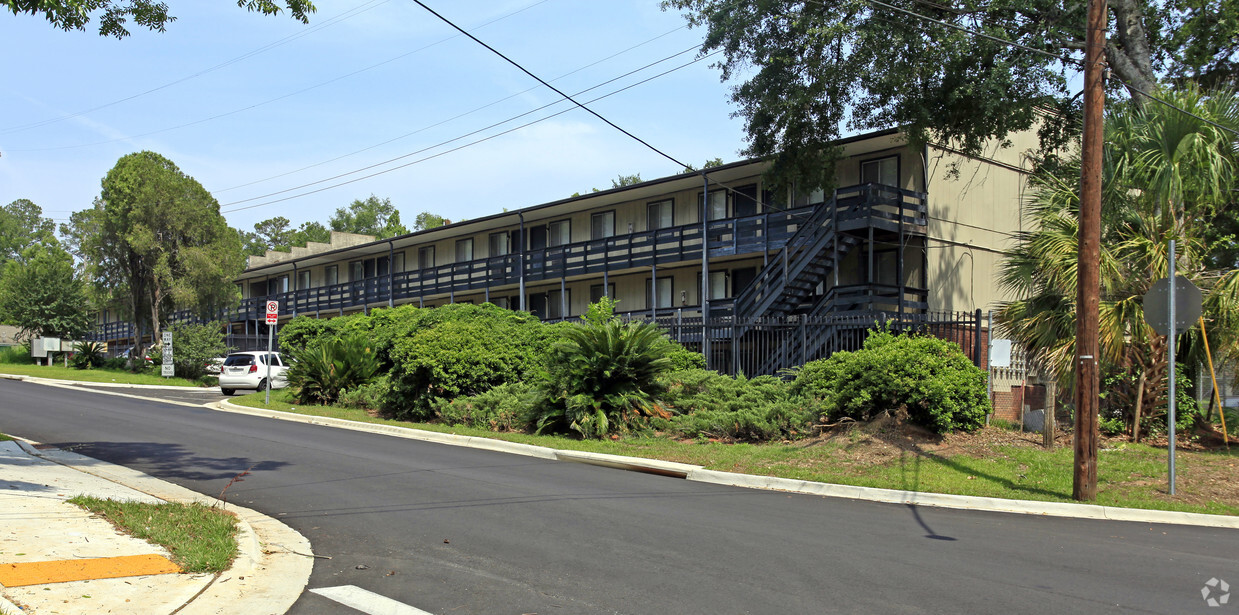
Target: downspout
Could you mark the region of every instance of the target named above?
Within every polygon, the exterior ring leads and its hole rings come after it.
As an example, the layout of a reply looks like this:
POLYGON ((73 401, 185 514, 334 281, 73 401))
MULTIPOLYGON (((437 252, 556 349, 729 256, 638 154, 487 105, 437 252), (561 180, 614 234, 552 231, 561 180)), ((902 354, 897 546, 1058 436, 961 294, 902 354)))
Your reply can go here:
POLYGON ((292 302, 292 313, 295 318, 297 315, 297 296, 296 294, 298 290, 298 269, 296 261, 293 261, 293 279, 291 284, 293 297, 292 302))
POLYGON ((710 349, 708 334, 709 302, 709 272, 708 239, 708 216, 709 182, 707 174, 703 170, 702 174, 703 182, 703 197, 701 201, 702 247, 702 273, 701 302, 702 324, 702 352, 707 361, 707 369, 709 365, 710 349))
POLYGON ((394 245, 393 240, 389 239, 389 256, 388 293, 388 308, 394 308, 394 245))
POLYGON ((525 246, 526 240, 525 221, 522 213, 518 211, 519 225, 518 249, 519 255, 519 311, 527 311, 526 300, 525 256, 525 246))

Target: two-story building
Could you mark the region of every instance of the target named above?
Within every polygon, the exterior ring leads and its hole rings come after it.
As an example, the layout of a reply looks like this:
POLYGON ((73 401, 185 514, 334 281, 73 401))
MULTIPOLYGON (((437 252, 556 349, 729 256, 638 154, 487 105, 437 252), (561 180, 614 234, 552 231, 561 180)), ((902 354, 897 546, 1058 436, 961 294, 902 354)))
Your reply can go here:
POLYGON ((379 241, 366 236, 334 233, 331 242, 250 258, 248 268, 236 279, 244 299, 227 316, 234 336, 265 340, 264 307, 269 299, 279 300, 281 320, 300 315, 329 317, 406 304, 422 306, 486 302, 552 319, 576 317, 603 295, 618 300, 617 312, 658 320, 686 344, 696 344, 720 369, 753 372, 772 370, 777 362, 754 365, 745 356, 780 354, 793 364, 830 352, 829 335, 802 327, 851 316, 868 327, 877 312, 897 317, 988 309, 1004 298, 995 284, 996 267, 1021 223, 1021 199, 1027 173, 1023 153, 1036 145, 1033 134, 1015 136, 1011 147, 993 147, 982 157, 969 157, 942 145, 910 146, 899 130, 888 130, 845 139, 836 171, 837 191, 772 190, 761 178, 767 162, 749 160, 541 204, 495 203, 509 211, 379 241), (770 341, 758 333, 799 325, 802 331, 770 341))

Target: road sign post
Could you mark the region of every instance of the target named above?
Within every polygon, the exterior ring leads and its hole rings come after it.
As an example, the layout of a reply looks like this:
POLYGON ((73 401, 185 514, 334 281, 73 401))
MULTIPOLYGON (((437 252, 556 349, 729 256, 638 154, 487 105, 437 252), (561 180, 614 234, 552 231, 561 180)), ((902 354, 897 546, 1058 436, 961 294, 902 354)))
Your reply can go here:
POLYGON ((166 377, 170 377, 174 376, 173 354, 173 345, 172 341, 173 335, 171 331, 165 331, 162 335, 162 357, 161 376, 166 377))
POLYGON ((1175 274, 1175 243, 1172 239, 1169 243, 1169 276, 1155 282, 1143 298, 1143 307, 1146 322, 1159 334, 1167 335, 1168 372, 1169 370, 1167 426, 1169 438, 1168 452, 1169 494, 1175 495, 1175 465, 1176 369, 1175 359, 1177 335, 1190 329, 1202 316, 1202 293, 1189 279, 1175 274))
POLYGON ((267 301, 266 308, 266 322, 268 326, 268 344, 266 360, 265 395, 265 400, 264 405, 269 405, 271 385, 271 366, 273 346, 273 336, 278 320, 278 301, 267 301))

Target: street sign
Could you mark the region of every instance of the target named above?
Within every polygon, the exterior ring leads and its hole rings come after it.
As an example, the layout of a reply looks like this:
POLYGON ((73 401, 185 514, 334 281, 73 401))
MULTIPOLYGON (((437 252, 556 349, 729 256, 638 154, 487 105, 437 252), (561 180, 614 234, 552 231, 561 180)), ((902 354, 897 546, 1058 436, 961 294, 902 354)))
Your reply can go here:
POLYGON ((272 301, 266 302, 266 324, 271 325, 277 324, 278 320, 278 301, 272 301))
MULTIPOLYGON (((1202 315, 1202 293, 1190 280, 1182 276, 1176 276, 1174 321, 1176 333, 1181 333, 1191 328, 1202 315)), ((1156 281, 1142 299, 1145 319, 1159 335, 1168 335, 1170 331, 1169 322, 1169 277, 1156 281)))
POLYGON ((173 345, 172 341, 173 335, 169 330, 162 333, 162 355, 161 376, 166 377, 171 377, 174 375, 173 354, 173 345))

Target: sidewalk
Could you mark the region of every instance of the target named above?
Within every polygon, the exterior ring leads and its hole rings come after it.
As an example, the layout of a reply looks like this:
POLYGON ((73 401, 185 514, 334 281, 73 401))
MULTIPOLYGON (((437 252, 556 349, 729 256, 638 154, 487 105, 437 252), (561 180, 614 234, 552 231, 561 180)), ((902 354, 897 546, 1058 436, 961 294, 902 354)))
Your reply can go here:
POLYGON ((283 524, 257 512, 229 504, 226 509, 238 516, 239 555, 229 570, 219 574, 161 573, 148 565, 169 555, 162 548, 120 533, 107 522, 66 501, 78 495, 149 502, 169 501, 214 503, 212 499, 136 471, 57 449, 40 450, 23 441, 0 441, 0 612, 6 615, 92 613, 276 614, 286 612, 303 591, 312 570, 311 546, 303 536, 283 524))

